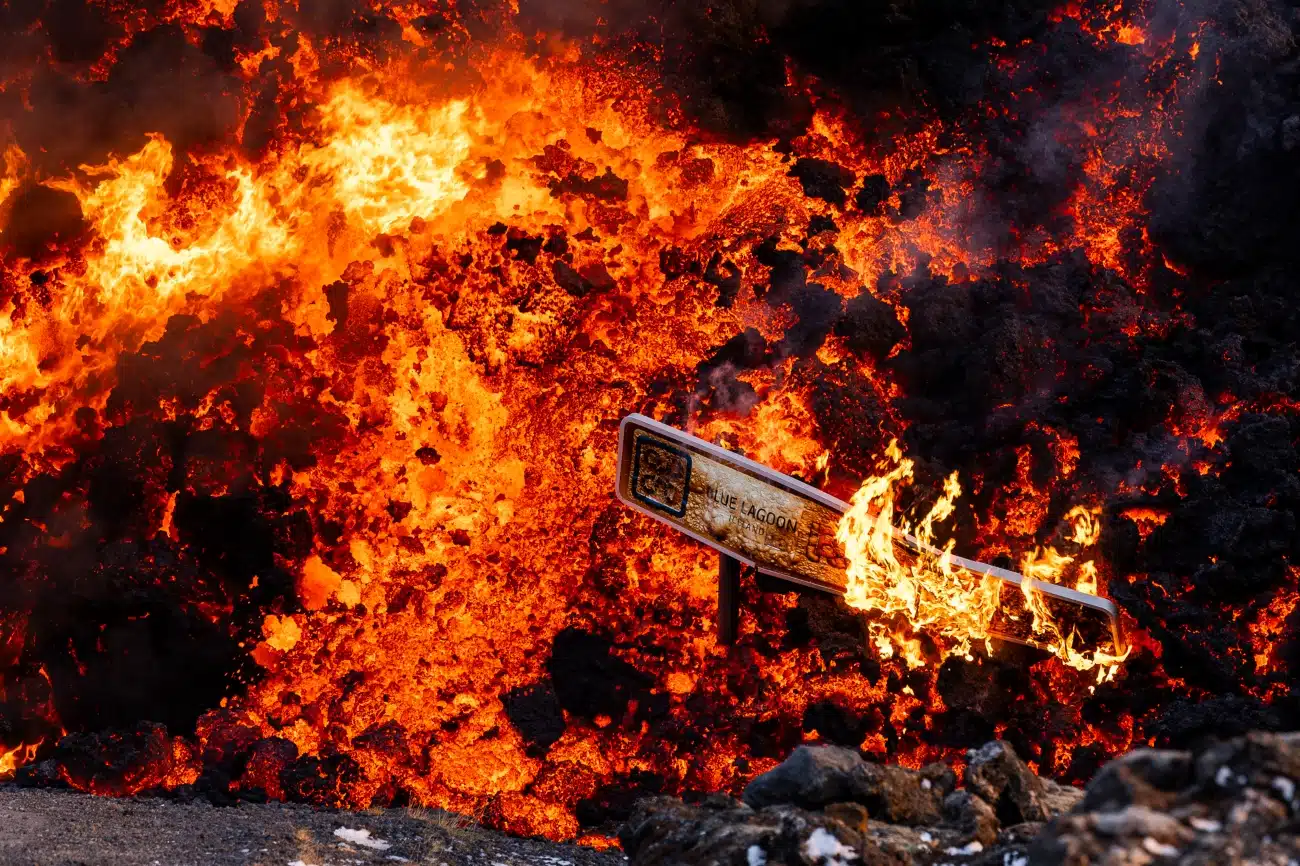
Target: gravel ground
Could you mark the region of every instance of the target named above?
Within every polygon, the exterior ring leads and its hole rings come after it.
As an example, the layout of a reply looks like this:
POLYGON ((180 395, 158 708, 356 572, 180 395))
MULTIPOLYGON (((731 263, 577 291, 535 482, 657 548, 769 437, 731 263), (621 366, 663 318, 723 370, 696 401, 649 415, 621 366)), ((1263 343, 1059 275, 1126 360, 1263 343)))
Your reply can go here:
POLYGON ((464 826, 462 820, 443 812, 399 809, 350 812, 315 810, 305 806, 270 803, 217 807, 201 802, 183 804, 159 799, 112 799, 67 792, 0 786, 0 865, 7 866, 332 866, 409 863, 437 866, 621 866, 627 861, 618 850, 602 852, 583 847, 514 838, 474 826, 464 826))

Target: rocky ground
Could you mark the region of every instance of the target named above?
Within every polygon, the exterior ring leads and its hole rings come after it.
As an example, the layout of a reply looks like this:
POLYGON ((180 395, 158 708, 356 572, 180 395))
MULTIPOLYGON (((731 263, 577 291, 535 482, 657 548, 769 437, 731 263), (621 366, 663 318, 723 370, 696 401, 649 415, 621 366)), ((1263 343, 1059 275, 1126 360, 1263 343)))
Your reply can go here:
POLYGON ((626 854, 503 836, 441 812, 395 809, 353 813, 277 804, 243 804, 227 807, 153 799, 106 799, 59 791, 0 788, 0 864, 7 866, 136 866, 359 866, 405 862, 446 866, 615 866, 630 858, 632 866, 1045 866, 1188 864, 1195 866, 1297 866, 1300 862, 1300 734, 1257 733, 1194 751, 1138 750, 1105 766, 1083 791, 1037 777, 1001 740, 970 751, 961 788, 952 769, 935 763, 918 771, 866 762, 856 751, 832 746, 804 746, 746 787, 741 802, 719 794, 691 804, 666 796, 642 801, 620 835, 626 854))
POLYGON ((1300 734, 1254 734, 1194 752, 1138 750, 1105 766, 1083 791, 1034 776, 1006 744, 998 741, 970 751, 963 789, 956 787, 952 770, 936 764, 917 771, 866 763, 856 752, 836 747, 801 747, 778 768, 752 781, 741 802, 721 796, 690 805, 669 797, 643 801, 621 836, 633 866, 696 864, 840 866, 928 866, 934 864, 985 866, 1144 866, 1148 864, 1270 864, 1296 866, 1300 861, 1297 785, 1300 778, 1300 734))
POLYGON ((319 810, 304 806, 270 803, 215 807, 204 802, 182 803, 156 798, 113 799, 63 791, 0 787, 0 863, 4 866, 363 866, 407 863, 437 866, 617 866, 625 861, 618 851, 601 852, 589 848, 514 838, 467 824, 462 818, 435 811, 392 809, 357 813, 319 810))

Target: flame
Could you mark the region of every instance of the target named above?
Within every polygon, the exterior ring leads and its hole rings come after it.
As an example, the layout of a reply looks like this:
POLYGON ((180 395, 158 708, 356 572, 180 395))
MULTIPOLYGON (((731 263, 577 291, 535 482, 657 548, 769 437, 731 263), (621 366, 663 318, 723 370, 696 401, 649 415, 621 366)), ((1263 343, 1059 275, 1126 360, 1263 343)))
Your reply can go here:
MULTIPOLYGON (((953 564, 954 540, 948 540, 941 549, 935 546, 935 525, 949 518, 962 491, 955 473, 945 479, 942 493, 915 527, 895 512, 896 491, 913 480, 913 462, 903 457, 896 440, 889 443, 885 457, 893 465, 884 474, 867 478, 855 494, 836 531, 848 560, 846 601, 850 606, 880 615, 869 623, 872 642, 883 659, 900 653, 913 668, 930 662, 914 632, 924 631, 939 641, 939 659, 953 655, 969 656, 973 644, 983 642, 990 651, 991 625, 1002 604, 1000 580, 988 574, 976 574, 953 564), (900 536, 913 549, 903 562, 898 555, 900 536)), ((1077 632, 1063 633, 1037 587, 1058 580, 1075 558, 1048 548, 1036 548, 1023 558, 1021 590, 1032 619, 1034 640, 1075 670, 1096 671, 1098 684, 1112 679, 1130 650, 1117 655, 1100 650, 1084 652, 1076 648, 1077 632)), ((1069 512, 1075 543, 1086 546, 1096 542, 1100 532, 1094 511, 1078 506, 1069 512)), ((1084 591, 1097 589, 1097 570, 1091 560, 1083 565, 1077 587, 1084 591)))
MULTIPOLYGON (((3 209, 8 199, 21 184, 26 168, 26 156, 18 146, 11 144, 5 149, 3 157, 3 174, 0 174, 0 214, 3 214, 3 209)), ((0 218, 0 234, 2 234, 5 221, 0 218)))
MULTIPOLYGON (((850 507, 837 526, 837 536, 848 560, 846 602, 853 607, 889 617, 900 613, 909 627, 927 631, 943 640, 942 655, 969 656, 972 642, 987 641, 989 625, 998 608, 1000 587, 996 577, 978 576, 953 566, 951 541, 940 551, 933 550, 934 525, 950 516, 961 489, 955 472, 945 480, 942 494, 913 530, 906 521, 899 522, 898 533, 913 534, 922 548, 914 560, 905 564, 898 559, 894 524, 896 488, 912 480, 913 461, 903 457, 896 440, 891 440, 885 456, 894 465, 884 474, 866 479, 850 501, 850 507)), ((918 642, 901 629, 891 630, 878 622, 871 622, 872 639, 883 658, 890 658, 897 649, 914 668, 926 662, 918 642)))
POLYGON ((39 740, 29 744, 20 744, 10 749, 0 748, 0 779, 6 779, 12 777, 16 769, 30 763, 34 758, 44 740, 39 740))
POLYGON ((1066 515, 1065 519, 1072 523, 1073 529, 1070 541, 1082 547, 1089 547, 1095 545, 1100 538, 1101 530, 1101 524, 1097 518, 1101 509, 1090 509, 1085 506, 1079 505, 1071 509, 1066 515))

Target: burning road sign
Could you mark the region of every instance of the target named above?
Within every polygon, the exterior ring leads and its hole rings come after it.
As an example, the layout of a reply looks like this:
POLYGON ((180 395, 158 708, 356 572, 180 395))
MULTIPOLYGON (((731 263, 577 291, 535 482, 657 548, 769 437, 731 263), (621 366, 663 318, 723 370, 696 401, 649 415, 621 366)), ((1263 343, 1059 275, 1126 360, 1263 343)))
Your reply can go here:
MULTIPOLYGON (((759 572, 805 586, 843 595, 849 589, 848 562, 835 533, 850 505, 805 483, 708 442, 635 413, 623 419, 620 429, 616 495, 626 504, 719 551, 723 558, 724 597, 728 557, 756 568, 759 572)), ((949 557, 950 566, 982 579, 997 597, 986 633, 1007 640, 1050 649, 1035 624, 1050 619, 1057 633, 1070 641, 1070 652, 1118 657, 1124 652, 1117 607, 1111 600, 956 556, 949 557)), ((899 559, 941 553, 896 530, 893 539, 899 559)))

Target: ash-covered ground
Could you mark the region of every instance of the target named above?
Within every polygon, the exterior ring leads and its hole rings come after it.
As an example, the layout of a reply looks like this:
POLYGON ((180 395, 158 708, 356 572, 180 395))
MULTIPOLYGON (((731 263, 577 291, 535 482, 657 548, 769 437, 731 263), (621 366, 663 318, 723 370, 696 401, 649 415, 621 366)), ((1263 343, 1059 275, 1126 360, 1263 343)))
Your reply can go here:
POLYGON ((156 798, 106 798, 72 792, 33 790, 0 785, 0 861, 9 866, 331 866, 405 863, 456 866, 617 866, 626 860, 617 849, 601 852, 592 848, 513 838, 485 829, 462 817, 433 810, 381 809, 359 812, 314 809, 306 806, 276 803, 215 807, 204 800, 185 804, 156 798))

